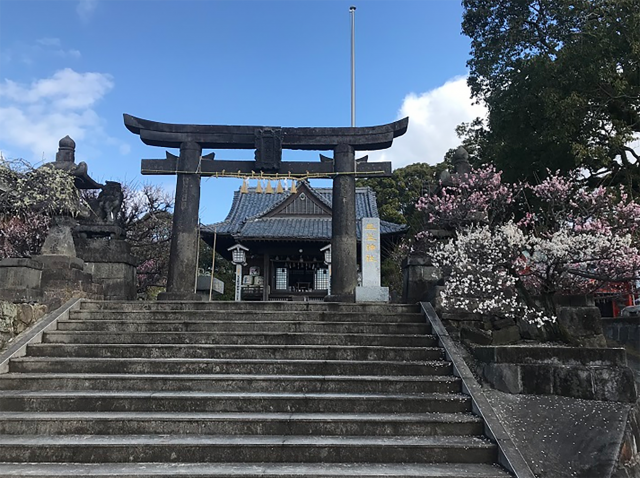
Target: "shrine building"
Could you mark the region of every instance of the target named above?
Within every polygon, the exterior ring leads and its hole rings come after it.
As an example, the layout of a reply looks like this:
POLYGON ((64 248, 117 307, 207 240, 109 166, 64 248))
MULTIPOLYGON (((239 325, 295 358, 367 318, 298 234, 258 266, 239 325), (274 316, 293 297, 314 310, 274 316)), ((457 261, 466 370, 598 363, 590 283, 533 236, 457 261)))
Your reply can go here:
MULTIPOLYGON (((327 246, 331 244, 332 230, 332 188, 312 188, 307 181, 301 181, 288 192, 280 186, 274 190, 270 185, 265 189, 243 187, 235 192, 231 209, 223 222, 201 227, 201 236, 209 245, 213 245, 216 234, 216 252, 231 261, 232 255, 229 249, 239 245, 245 247, 246 263, 242 265, 242 275, 241 300, 283 301, 296 300, 321 301, 329 294, 330 282, 330 267, 327 263, 327 246)), ((378 212, 374 190, 368 187, 356 187, 356 207, 357 241, 361 242, 361 219, 365 217, 378 218, 378 212)), ((380 220, 380 248, 383 259, 386 250, 405 233, 406 226, 380 220)), ((361 263, 360 247, 358 247, 358 269, 361 263)))

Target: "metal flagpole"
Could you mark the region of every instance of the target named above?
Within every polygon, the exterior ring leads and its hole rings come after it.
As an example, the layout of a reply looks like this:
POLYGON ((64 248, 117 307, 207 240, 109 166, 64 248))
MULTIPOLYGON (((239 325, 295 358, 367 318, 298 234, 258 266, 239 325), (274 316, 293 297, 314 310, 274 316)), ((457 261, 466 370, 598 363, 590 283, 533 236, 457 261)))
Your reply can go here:
POLYGON ((215 264, 216 245, 217 239, 217 228, 215 228, 214 231, 213 249, 212 258, 211 279, 210 278, 209 300, 210 302, 212 299, 212 294, 214 278, 215 264))
POLYGON ((195 268, 194 289, 194 293, 197 293, 197 285, 199 272, 198 267, 199 263, 200 241, 200 223, 198 222, 196 237, 196 263, 195 268))
POLYGON ((355 13, 356 9, 355 5, 350 7, 351 23, 351 127, 356 127, 355 108, 355 13))

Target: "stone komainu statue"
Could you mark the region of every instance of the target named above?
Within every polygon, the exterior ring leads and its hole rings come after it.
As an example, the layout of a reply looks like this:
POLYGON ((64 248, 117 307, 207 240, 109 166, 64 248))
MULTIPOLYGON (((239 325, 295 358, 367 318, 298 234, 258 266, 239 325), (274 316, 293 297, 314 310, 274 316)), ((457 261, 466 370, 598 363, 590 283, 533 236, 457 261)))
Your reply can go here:
POLYGON ((101 220, 105 222, 114 223, 116 220, 121 209, 124 197, 120 183, 112 181, 106 181, 106 182, 98 196, 97 201, 97 213, 101 220))

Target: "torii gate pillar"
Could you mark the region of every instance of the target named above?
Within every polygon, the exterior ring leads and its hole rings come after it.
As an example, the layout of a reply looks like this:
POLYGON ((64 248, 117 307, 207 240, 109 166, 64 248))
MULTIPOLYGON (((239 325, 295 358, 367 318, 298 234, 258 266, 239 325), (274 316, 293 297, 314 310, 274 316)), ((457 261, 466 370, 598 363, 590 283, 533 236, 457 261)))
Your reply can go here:
POLYGON ((334 163, 336 175, 333 180, 332 217, 332 259, 331 294, 324 300, 334 302, 354 302, 357 283, 357 246, 355 190, 355 152, 353 147, 347 144, 339 144, 334 151, 334 163))
POLYGON ((194 142, 183 142, 180 147, 180 155, 177 163, 178 167, 170 253, 170 258, 167 282, 167 292, 158 294, 158 300, 201 300, 201 296, 193 292, 196 278, 194 264, 197 264, 200 191, 200 175, 198 169, 202 152, 200 145, 194 142))

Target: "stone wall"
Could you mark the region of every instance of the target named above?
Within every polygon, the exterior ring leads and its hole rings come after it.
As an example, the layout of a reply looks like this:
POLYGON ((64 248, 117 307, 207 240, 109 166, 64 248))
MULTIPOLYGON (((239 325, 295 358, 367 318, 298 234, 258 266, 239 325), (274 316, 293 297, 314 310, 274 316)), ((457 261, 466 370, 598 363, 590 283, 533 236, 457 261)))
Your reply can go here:
POLYGON ((628 402, 636 402, 637 392, 633 373, 628 366, 624 349, 541 346, 519 346, 481 347, 474 347, 474 356, 479 361, 483 376, 495 389, 514 394, 555 395, 592 400, 628 402))
POLYGON ((47 306, 39 304, 16 304, 5 301, 0 301, 0 351, 6 348, 9 341, 28 328, 47 313, 47 306))
POLYGON ((623 346, 629 346, 640 354, 640 316, 633 317, 602 318, 602 325, 605 337, 623 346))

